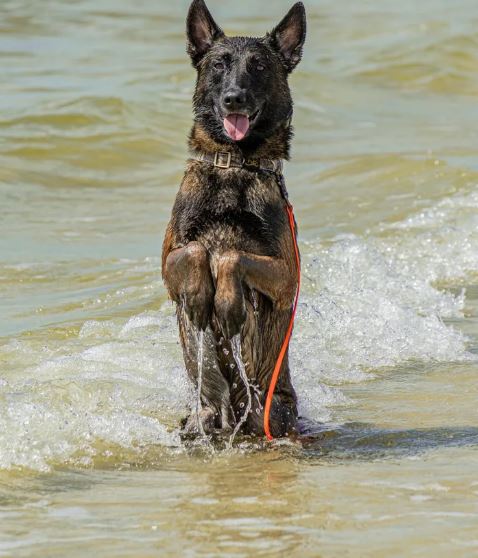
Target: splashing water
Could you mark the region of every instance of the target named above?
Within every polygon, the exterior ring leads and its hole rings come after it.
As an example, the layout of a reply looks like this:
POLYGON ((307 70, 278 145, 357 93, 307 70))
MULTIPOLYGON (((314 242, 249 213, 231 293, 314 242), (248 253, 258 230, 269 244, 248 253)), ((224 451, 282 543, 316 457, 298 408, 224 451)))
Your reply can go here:
MULTIPOLYGON (((297 393, 300 414, 317 422, 342 421, 342 408, 354 409, 349 386, 385 376, 393 378, 395 372, 407 373, 408 367, 450 366, 453 372, 456 363, 476 363, 477 356, 472 343, 459 326, 463 321, 467 304, 464 292, 439 289, 434 282, 443 280, 460 288, 474 282, 478 266, 477 199, 474 191, 441 200, 393 224, 393 235, 384 225, 373 234, 340 236, 325 243, 314 239, 302 242, 304 286, 290 354, 292 380, 297 393), (437 216, 431 226, 429 216, 437 216)), ((0 470, 22 467, 46 471, 59 462, 90 466, 106 452, 121 456, 126 451, 134 458, 153 446, 174 454, 184 449, 176 425, 190 409, 196 415, 197 393, 189 383, 179 344, 175 309, 166 301, 157 310, 140 308, 151 292, 163 293, 157 274, 159 258, 118 261, 114 270, 128 288, 106 290, 101 306, 86 293, 81 301, 82 313, 90 317, 76 330, 52 328, 0 339, 0 470), (131 305, 124 316, 115 312, 119 303, 131 305), (112 314, 108 319, 95 319, 97 311, 112 314)), ((72 289, 68 264, 22 264, 18 266, 0 265, 3 281, 13 285, 47 281, 48 288, 64 272, 65 289, 72 289)), ((258 394, 252 381, 248 381, 256 414, 258 394)), ((473 312, 473 291, 470 287, 470 308, 473 312)), ((53 324, 56 315, 46 313, 53 324)))
POLYGON ((202 410, 201 394, 202 390, 203 365, 204 345, 204 333, 201 329, 198 333, 198 350, 197 363, 198 369, 197 390, 196 413, 197 420, 198 426, 198 430, 202 437, 207 437, 201 420, 202 410))
POLYGON ((250 386, 245 368, 242 358, 240 333, 232 338, 231 343, 232 352, 237 365, 240 377, 243 382, 246 389, 247 397, 247 405, 239 421, 236 425, 230 437, 228 446, 231 448, 236 435, 247 419, 252 407, 251 386, 250 386))

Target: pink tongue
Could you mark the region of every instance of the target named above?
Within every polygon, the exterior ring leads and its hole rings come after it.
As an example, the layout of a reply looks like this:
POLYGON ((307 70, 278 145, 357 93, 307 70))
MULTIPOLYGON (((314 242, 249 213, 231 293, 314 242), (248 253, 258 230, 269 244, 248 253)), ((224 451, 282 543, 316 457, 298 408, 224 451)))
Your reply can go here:
POLYGON ((224 120, 224 125, 226 132, 231 139, 235 141, 239 141, 243 139, 247 133, 249 128, 249 119, 247 116, 239 114, 229 114, 224 120))

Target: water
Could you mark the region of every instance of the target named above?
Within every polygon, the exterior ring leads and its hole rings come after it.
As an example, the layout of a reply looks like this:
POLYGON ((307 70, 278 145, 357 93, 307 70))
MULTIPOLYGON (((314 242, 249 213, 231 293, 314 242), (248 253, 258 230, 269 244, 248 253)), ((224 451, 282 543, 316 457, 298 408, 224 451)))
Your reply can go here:
POLYGON ((247 420, 248 416, 252 409, 252 398, 251 389, 244 363, 242 358, 241 343, 241 338, 239 333, 231 339, 231 347, 232 351, 239 375, 241 381, 243 382, 247 397, 247 402, 240 417, 233 430, 230 437, 228 447, 231 448, 236 436, 240 430, 242 426, 247 420))
POLYGON ((204 429, 203 424, 201 418, 203 408, 202 407, 201 395, 202 393, 203 371, 204 347, 204 331, 201 330, 198 334, 198 344, 197 363, 198 369, 197 388, 197 392, 196 413, 198 429, 199 434, 203 437, 206 435, 204 429))
MULTIPOLYGON (((173 311, 160 278, 160 244, 183 168, 194 76, 184 53, 183 23, 188 2, 96 0, 30 2, 7 0, 1 4, 0 189, 0 556, 31 557, 136 556, 319 556, 478 556, 478 414, 477 410, 478 336, 478 8, 475 0, 413 2, 324 0, 308 2, 309 32, 304 60, 291 78, 295 101, 293 161, 287 165, 286 179, 299 224, 304 283, 290 352, 301 413, 322 425, 314 437, 301 445, 280 441, 268 444, 237 437, 232 449, 213 452, 181 442, 177 423, 196 402, 196 392, 186 381, 173 311)), ((210 2, 210 7, 228 32, 263 33, 285 13, 290 2, 275 1, 265 15, 255 2, 210 2)))

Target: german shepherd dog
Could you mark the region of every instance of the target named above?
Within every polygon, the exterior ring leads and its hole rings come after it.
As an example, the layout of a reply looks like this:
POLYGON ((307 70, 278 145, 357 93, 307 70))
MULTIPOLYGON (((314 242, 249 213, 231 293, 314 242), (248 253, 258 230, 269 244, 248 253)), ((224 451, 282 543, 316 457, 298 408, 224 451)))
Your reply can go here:
MULTIPOLYGON (((175 303, 186 369, 194 384, 199 387, 200 411, 192 413, 183 425, 187 433, 229 430, 239 425, 243 434, 264 435, 264 405, 271 376, 289 325, 297 286, 298 264, 287 214, 287 201, 280 183, 282 160, 289 158, 292 106, 288 76, 300 61, 306 33, 305 9, 301 2, 296 3, 273 31, 261 38, 227 37, 213 19, 203 0, 193 0, 187 19, 187 51, 197 72, 197 82, 193 99, 194 123, 189 139, 190 158, 174 206, 163 244, 162 274, 170 296, 175 303), (242 371, 234 355, 234 340, 239 335, 244 367, 242 371), (202 368, 198 363, 198 353, 202 359, 202 368)), ((291 382, 287 352, 283 361, 270 412, 270 432, 275 437, 287 436, 297 430, 297 399, 291 382)))

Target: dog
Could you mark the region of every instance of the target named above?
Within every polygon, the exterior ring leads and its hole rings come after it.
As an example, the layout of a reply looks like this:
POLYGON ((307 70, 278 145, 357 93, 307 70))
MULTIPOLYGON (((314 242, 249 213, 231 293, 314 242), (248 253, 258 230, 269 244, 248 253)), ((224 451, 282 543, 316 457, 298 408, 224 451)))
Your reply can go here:
MULTIPOLYGON (((181 342, 187 373, 199 391, 200 409, 183 422, 185 433, 208 433, 238 429, 245 434, 260 436, 264 434, 264 404, 273 371, 291 320, 292 309, 298 285, 299 259, 287 215, 287 198, 281 183, 281 161, 288 160, 292 135, 291 119, 293 104, 287 78, 300 61, 306 34, 306 14, 302 2, 296 3, 278 25, 262 38, 227 37, 216 23, 203 0, 193 0, 187 18, 187 51, 197 72, 197 81, 193 98, 194 122, 189 138, 189 159, 164 238, 162 256, 162 275, 171 299, 175 302, 181 342), (241 373, 234 341, 239 336, 246 377, 241 373)), ((291 381, 287 349, 270 408, 270 432, 275 437, 289 436, 297 430, 297 398, 291 381)))

